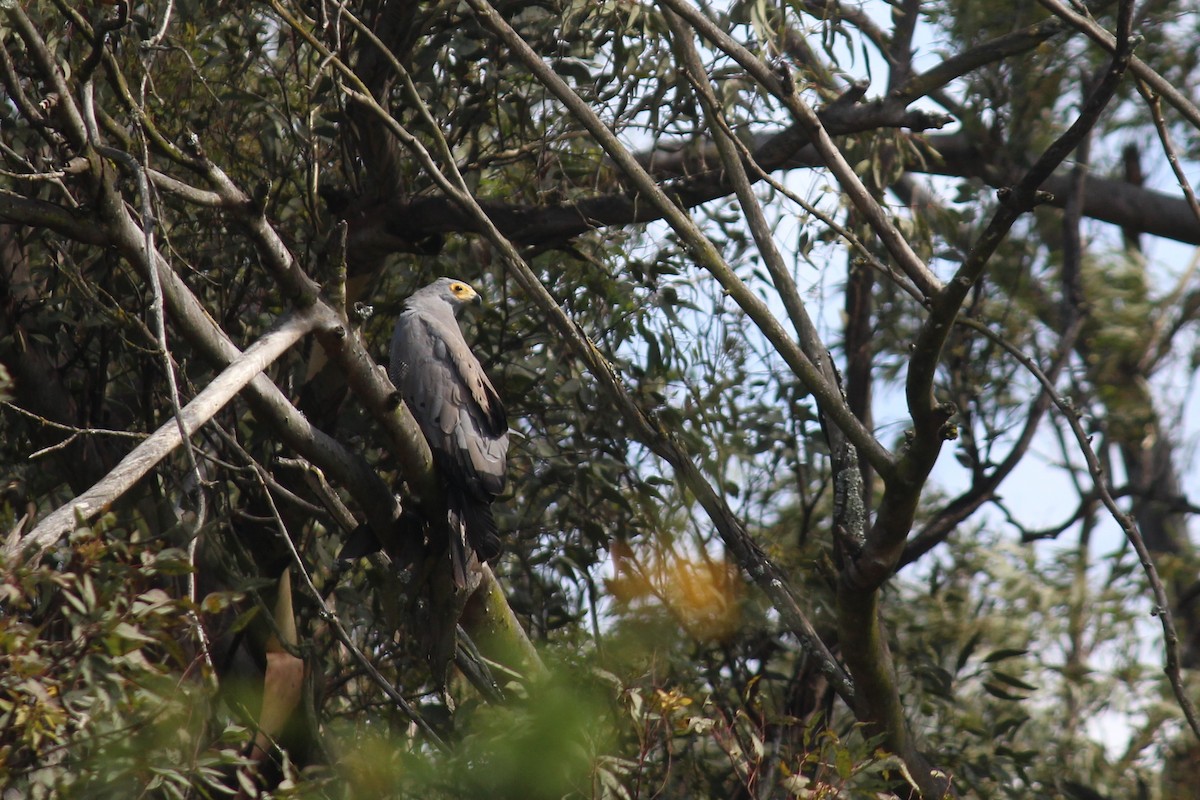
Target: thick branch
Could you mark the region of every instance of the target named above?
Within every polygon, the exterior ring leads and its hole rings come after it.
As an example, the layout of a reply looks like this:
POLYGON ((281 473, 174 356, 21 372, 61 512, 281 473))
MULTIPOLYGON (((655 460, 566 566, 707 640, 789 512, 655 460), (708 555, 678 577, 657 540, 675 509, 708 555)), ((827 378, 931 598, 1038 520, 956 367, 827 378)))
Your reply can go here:
POLYGON ((92 245, 103 245, 109 240, 104 230, 88 215, 53 203, 24 196, 6 189, 0 189, 0 220, 32 228, 43 228, 73 240, 92 245))
MULTIPOLYGON (((1012 189, 1001 190, 1001 206, 951 281, 933 303, 930 316, 922 329, 910 367, 906 389, 908 404, 913 417, 916 440, 920 443, 936 442, 945 419, 934 398, 932 390, 934 375, 947 336, 964 298, 979 279, 992 255, 1017 219, 1037 205, 1039 188, 1091 129, 1114 95, 1131 57, 1129 30, 1125 26, 1122 33, 1122 41, 1108 69, 1085 103, 1078 118, 1041 156, 1012 189)), ((1127 27, 1130 3, 1122 2, 1122 13, 1127 27)))
MULTIPOLYGON (((1018 217, 1034 207, 1038 188, 1085 136, 1113 96, 1128 63, 1131 2, 1122 3, 1122 44, 1097 89, 1092 93, 1074 124, 1052 145, 1007 195, 993 220, 954 277, 933 299, 931 312, 918 337, 906 384, 907 400, 914 427, 895 476, 885 476, 885 489, 876 518, 862 552, 841 571, 838 584, 838 618, 844 657, 856 680, 858 714, 882 726, 889 744, 909 765, 926 763, 908 733, 889 651, 879 623, 879 589, 899 560, 912 525, 922 488, 948 434, 944 428, 954 409, 938 404, 933 393, 934 376, 947 338, 966 294, 979 280, 993 252, 1018 217)), ((921 765, 919 774, 914 774, 923 795, 935 797, 949 788, 921 765)))
POLYGON ((10 564, 20 557, 37 560, 42 553, 81 522, 85 524, 109 506, 183 442, 181 428, 192 434, 219 411, 256 376, 300 339, 320 324, 328 324, 329 320, 309 310, 286 317, 272 330, 266 333, 212 381, 183 408, 178 419, 172 418, 132 451, 100 481, 68 503, 55 510, 30 532, 16 541, 6 545, 4 555, 10 564))
MULTIPOLYGON (((699 95, 720 153, 720 158, 760 254, 796 331, 800 347, 828 384, 837 387, 839 380, 830 354, 806 310, 794 279, 775 241, 774 232, 763 211, 743 162, 743 150, 728 124, 692 39, 692 32, 673 11, 664 12, 689 79, 699 95)), ((861 512, 861 476, 850 472, 859 469, 857 454, 840 427, 832 423, 823 425, 829 443, 834 472, 840 485, 857 487, 852 492, 838 493, 840 499, 835 510, 836 524, 852 537, 861 538, 865 521, 861 512)))
MULTIPOLYGON (((643 223, 661 219, 659 210, 636 195, 611 193, 558 205, 532 206, 485 199, 478 201, 509 240, 528 246, 555 246, 596 228, 643 223)), ((1083 197, 1083 215, 1122 227, 1190 244, 1200 244, 1200 226, 1185 199, 1117 180, 1089 175, 1087 191, 1083 197)), ((470 216, 446 196, 420 196, 396 199, 370 223, 359 221, 354 235, 400 252, 418 249, 414 243, 434 235, 478 230, 470 216)), ((714 144, 690 144, 669 150, 658 149, 634 156, 683 207, 692 208, 732 192, 723 170, 710 169, 720 159, 714 144)), ((909 171, 961 177, 976 177, 996 188, 1009 186, 1020 177, 998 167, 963 133, 925 137, 924 143, 937 154, 924 165, 908 164, 909 171)), ((751 145, 751 159, 765 171, 824 167, 819 155, 799 130, 792 128, 773 134, 759 134, 751 145)), ((1045 204, 1061 207, 1067 198, 1070 176, 1053 173, 1042 182, 1045 204)))
MULTIPOLYGON (((1143 188, 1128 182, 1089 175, 1082 201, 1082 215, 1144 233, 1200 246, 1200 225, 1186 199, 1143 188)), ((928 172, 961 177, 978 177, 996 189, 1011 185, 1018 177, 1007 169, 996 169, 985 154, 963 133, 931 137, 928 142, 941 158, 928 163, 928 172)), ((1050 194, 1041 198, 1048 205, 1062 207, 1070 193, 1071 176, 1067 173, 1055 173, 1046 177, 1038 188, 1050 194)), ((911 171, 922 171, 911 165, 911 171)))

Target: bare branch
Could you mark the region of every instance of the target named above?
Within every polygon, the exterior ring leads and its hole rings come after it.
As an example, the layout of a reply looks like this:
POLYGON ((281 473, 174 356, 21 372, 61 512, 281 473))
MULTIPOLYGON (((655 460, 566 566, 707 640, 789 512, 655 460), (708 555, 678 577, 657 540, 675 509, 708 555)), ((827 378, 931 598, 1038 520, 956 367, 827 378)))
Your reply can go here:
POLYGON ((1168 126, 1163 115, 1159 96, 1144 81, 1140 80, 1136 84, 1139 92, 1150 109, 1155 128, 1172 171, 1196 222, 1200 226, 1200 203, 1181 165, 1177 150, 1172 140, 1168 126))
POLYGON ((184 200, 195 205, 214 208, 224 207, 225 199, 218 193, 204 190, 152 169, 147 169, 146 172, 150 180, 156 187, 169 194, 179 197, 184 200))
POLYGON ((100 435, 134 439, 141 441, 146 439, 148 434, 130 431, 105 429, 92 427, 86 428, 60 423, 28 410, 8 401, 0 401, 3 406, 42 425, 70 433, 75 436, 84 435, 93 436, 100 435))
POLYGON ((727 178, 732 185, 753 237, 808 359, 822 374, 822 380, 836 386, 836 378, 825 345, 820 339, 803 303, 795 282, 774 240, 774 234, 758 199, 754 194, 735 136, 723 114, 691 38, 692 32, 673 11, 664 10, 688 78, 697 92, 705 109, 727 178))
POLYGON ((320 325, 329 323, 328 318, 309 310, 282 318, 277 326, 259 339, 182 409, 178 417, 173 417, 130 453, 98 483, 49 515, 29 533, 6 545, 4 554, 11 564, 20 558, 36 561, 43 552, 81 523, 85 524, 108 507, 184 441, 180 431, 192 434, 221 409, 258 374, 296 342, 320 325))

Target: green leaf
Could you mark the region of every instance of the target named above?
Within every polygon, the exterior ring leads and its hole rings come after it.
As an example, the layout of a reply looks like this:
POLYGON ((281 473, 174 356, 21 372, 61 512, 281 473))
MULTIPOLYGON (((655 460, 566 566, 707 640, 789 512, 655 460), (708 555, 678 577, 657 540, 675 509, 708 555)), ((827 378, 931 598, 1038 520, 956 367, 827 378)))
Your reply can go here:
POLYGON ((152 643, 156 641, 153 637, 147 635, 129 623, 127 622, 120 622, 112 629, 112 634, 127 641, 145 643, 152 643))
POLYGON ((995 683, 988 681, 983 684, 983 689, 989 694, 1000 699, 1011 701, 1021 701, 1028 698, 1023 695, 1017 695, 1009 692, 1003 687, 995 683))
POLYGON ((983 631, 979 630, 974 633, 961 649, 956 660, 954 672, 957 675, 965 665, 983 637, 983 631))
POLYGON ((991 674, 993 678, 1012 687, 1031 692, 1037 691, 1038 687, 1027 683, 1013 676, 994 670, 991 674))
POLYGON ((1009 649, 999 649, 991 653, 983 659, 983 663, 994 663, 1005 660, 1022 656, 1028 653, 1028 649, 1009 649))

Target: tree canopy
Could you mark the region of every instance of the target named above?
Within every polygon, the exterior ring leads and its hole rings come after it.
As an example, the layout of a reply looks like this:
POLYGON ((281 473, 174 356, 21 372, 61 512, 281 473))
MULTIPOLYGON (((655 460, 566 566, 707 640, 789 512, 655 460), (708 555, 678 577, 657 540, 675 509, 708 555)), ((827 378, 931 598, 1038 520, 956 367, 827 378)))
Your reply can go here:
POLYGON ((1200 782, 1200 558, 1191 531, 1199 281, 1200 209, 1191 186, 1200 134, 1200 8, 1188 1, 811 2, 452 2, 0 2, 0 465, 0 784, 26 797, 936 797, 1191 798, 1200 782), (486 299, 466 333, 509 412, 508 488, 493 506, 506 549, 457 591, 446 552, 445 497, 427 445, 384 370, 391 330, 404 297, 442 275, 468 282, 486 299))

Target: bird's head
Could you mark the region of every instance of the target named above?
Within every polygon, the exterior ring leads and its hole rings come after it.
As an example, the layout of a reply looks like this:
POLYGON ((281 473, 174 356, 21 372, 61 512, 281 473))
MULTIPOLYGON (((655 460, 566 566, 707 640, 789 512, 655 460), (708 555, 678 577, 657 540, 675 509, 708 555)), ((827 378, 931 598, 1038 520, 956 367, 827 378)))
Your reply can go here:
POLYGON ((456 315, 464 307, 471 304, 479 305, 482 301, 481 296, 468 284, 460 280, 443 276, 420 292, 432 293, 449 303, 453 308, 456 315))

